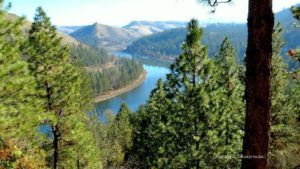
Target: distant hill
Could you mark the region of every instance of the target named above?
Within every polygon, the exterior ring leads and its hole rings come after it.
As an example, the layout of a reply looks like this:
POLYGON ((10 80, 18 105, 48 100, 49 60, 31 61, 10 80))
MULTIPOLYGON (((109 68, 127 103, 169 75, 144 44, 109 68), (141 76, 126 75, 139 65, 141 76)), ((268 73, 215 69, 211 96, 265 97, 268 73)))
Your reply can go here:
POLYGON ((286 9, 279 12, 275 15, 277 21, 280 22, 283 27, 284 31, 284 36, 287 41, 287 46, 290 48, 294 48, 298 46, 300 46, 299 40, 300 38, 300 29, 295 29, 295 23, 299 23, 300 22, 295 19, 294 19, 290 10, 288 9, 286 9))
MULTIPOLYGON (((186 32, 185 28, 178 28, 176 29, 168 30, 163 32, 150 35, 139 39, 132 44, 128 46, 125 52, 130 53, 137 56, 148 56, 158 58, 171 58, 177 56, 182 52, 180 48, 185 38, 186 32)), ((237 59, 241 62, 244 58, 247 41, 247 28, 246 24, 212 24, 204 27, 204 36, 202 40, 203 43, 208 46, 210 56, 213 56, 217 54, 220 45, 222 41, 225 37, 229 37, 238 51, 239 58, 237 59)), ((289 8, 279 12, 275 16, 276 20, 281 23, 284 30, 284 37, 286 41, 286 47, 284 52, 289 48, 294 48, 299 46, 300 30, 295 28, 293 24, 297 21, 293 18, 289 8)))
POLYGON ((104 47, 110 51, 112 51, 121 50, 125 48, 131 43, 143 35, 139 33, 134 31, 116 27, 105 25, 99 23, 95 23, 95 24, 83 27, 69 35, 73 37, 79 41, 85 44, 101 48, 104 47))
MULTIPOLYGON (((69 45, 73 45, 78 46, 80 44, 77 40, 66 34, 59 32, 58 33, 58 34, 61 38, 62 36, 63 43, 69 45)), ((26 20, 25 21, 25 22, 22 27, 22 30, 26 35, 30 29, 32 23, 30 21, 26 20)), ((10 19, 14 21, 20 18, 20 17, 14 14, 10 13, 6 16, 10 19)))
POLYGON ((61 32, 65 34, 69 34, 74 32, 83 27, 85 26, 56 26, 57 30, 57 31, 61 32))
POLYGON ((82 43, 92 46, 103 48, 103 47, 110 51, 115 51, 124 49, 133 42, 139 38, 142 37, 167 30, 184 27, 186 26, 186 22, 172 21, 134 21, 121 28, 102 24, 96 23, 92 25, 84 26, 57 26, 58 30, 65 33, 69 33, 69 35, 73 37, 82 43))
POLYGON ((149 35, 154 33, 163 32, 163 31, 172 29, 177 28, 185 27, 187 23, 188 22, 170 21, 134 21, 123 27, 124 28, 130 30, 132 30, 144 35, 149 35))
MULTIPOLYGON (((130 53, 136 56, 146 56, 158 58, 163 59, 171 59, 177 56, 181 53, 181 46, 185 38, 187 32, 185 28, 179 28, 175 29, 169 30, 163 32, 144 37, 134 42, 132 45, 128 46, 125 52, 130 53)), ((202 40, 203 44, 207 45, 209 50, 209 55, 214 56, 218 51, 219 47, 221 43, 225 37, 229 37, 233 43, 239 55, 243 55, 245 51, 246 44, 245 43, 247 38, 246 25, 242 24, 213 24, 204 28, 204 35, 202 40)))

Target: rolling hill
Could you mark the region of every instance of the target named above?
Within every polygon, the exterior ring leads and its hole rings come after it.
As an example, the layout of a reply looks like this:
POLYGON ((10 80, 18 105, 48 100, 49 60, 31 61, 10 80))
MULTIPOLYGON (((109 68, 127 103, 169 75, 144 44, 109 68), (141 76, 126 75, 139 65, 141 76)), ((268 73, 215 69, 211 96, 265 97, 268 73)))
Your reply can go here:
MULTIPOLYGON (((179 55, 181 52, 180 48, 184 40, 187 31, 183 28, 178 28, 176 29, 168 30, 163 32, 154 34, 141 38, 130 45, 126 48, 125 52, 130 53, 137 56, 147 56, 151 57, 164 59, 165 58, 169 59, 179 55)), ((238 51, 238 59, 240 63, 244 58, 247 41, 247 28, 246 24, 212 24, 204 27, 204 35, 202 40, 203 44, 207 45, 209 49, 209 55, 214 56, 218 51, 220 45, 222 41, 225 37, 229 37, 238 51)), ((294 23, 297 22, 293 17, 289 9, 286 9, 276 13, 275 17, 277 22, 280 22, 284 30, 284 37, 286 41, 286 48, 282 50, 286 51, 289 48, 294 48, 299 46, 300 30, 294 27, 294 23)))
MULTIPOLYGON (((69 45, 73 45, 78 46, 80 44, 79 41, 78 41, 70 36, 61 32, 58 32, 58 34, 61 38, 62 37, 64 44, 69 45)), ((26 20, 25 21, 22 27, 22 30, 26 35, 30 29, 32 23, 30 21, 26 20)), ((19 19, 20 17, 14 14, 10 13, 6 16, 10 19, 14 21, 15 20, 19 19)))
POLYGON ((58 27, 58 29, 66 33, 71 32, 69 35, 81 42, 88 45, 102 48, 103 47, 110 51, 115 51, 124 49, 133 42, 139 38, 156 33, 171 29, 185 27, 186 22, 169 21, 134 21, 121 28, 102 24, 98 23, 92 24, 94 25, 85 26, 78 28, 78 26, 62 27, 58 27))
POLYGON ((121 50, 123 49, 135 40, 144 35, 141 35, 143 34, 122 28, 119 28, 111 26, 105 25, 99 23, 95 23, 95 24, 83 27, 69 35, 73 37, 79 41, 87 45, 98 47, 100 48, 105 47, 107 50, 112 51, 121 50))
POLYGON ((141 33, 139 34, 148 35, 152 35, 150 34, 161 32, 172 29, 177 28, 185 27, 187 23, 188 22, 172 21, 133 21, 127 25, 126 24, 123 28, 134 31, 141 33))
MULTIPOLYGON (((187 33, 185 28, 178 28, 176 29, 168 30, 163 32, 144 37, 138 40, 131 45, 130 44, 124 52, 130 53, 136 56, 147 56, 162 59, 171 59, 177 56, 181 53, 181 46, 184 40, 187 33)), ((246 25, 242 24, 213 24, 204 28, 204 35, 202 40, 203 44, 207 45, 209 50, 209 55, 214 56, 218 52, 219 46, 225 37, 229 37, 233 43, 239 55, 243 55, 245 51, 247 35, 246 29, 246 25)))
POLYGON ((57 31, 61 32, 65 34, 69 34, 76 31, 81 28, 85 26, 56 26, 57 30, 57 31))

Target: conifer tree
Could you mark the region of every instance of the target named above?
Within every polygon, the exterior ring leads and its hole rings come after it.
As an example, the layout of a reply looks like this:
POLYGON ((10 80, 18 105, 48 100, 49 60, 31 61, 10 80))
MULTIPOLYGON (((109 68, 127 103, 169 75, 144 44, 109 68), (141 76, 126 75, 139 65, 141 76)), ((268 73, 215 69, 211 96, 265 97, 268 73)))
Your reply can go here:
POLYGON ((272 81, 271 85, 272 99, 272 108, 271 106, 272 113, 271 115, 272 133, 276 132, 276 126, 284 123, 283 119, 288 117, 287 110, 284 108, 287 100, 286 90, 288 83, 288 78, 287 65, 283 62, 281 54, 281 50, 285 43, 285 42, 282 35, 283 30, 280 25, 281 24, 277 24, 274 29, 273 38, 273 48, 272 69, 272 81))
POLYGON ((248 23, 248 42, 246 54, 246 86, 245 93, 246 103, 245 134, 243 148, 243 155, 248 156, 261 156, 258 158, 242 158, 242 169, 250 169, 254 168, 267 169, 268 167, 269 140, 270 132, 271 100, 271 71, 272 49, 272 35, 274 24, 274 15, 272 9, 272 0, 249 0, 248 23))
POLYGON ((110 162, 108 163, 110 163, 108 167, 118 167, 125 166, 128 159, 128 153, 132 145, 132 126, 130 122, 130 118, 131 112, 128 107, 125 103, 123 103, 120 108, 120 109, 117 114, 113 119, 111 122, 111 124, 108 128, 108 141, 111 143, 109 148, 107 149, 111 149, 111 152, 115 158, 112 158, 108 157, 110 162))
POLYGON ((218 140, 212 147, 213 147, 211 158, 215 157, 215 167, 224 168, 240 168, 240 161, 239 156, 242 151, 242 143, 244 120, 244 106, 243 97, 244 87, 241 83, 239 79, 239 67, 236 61, 236 51, 233 46, 230 42, 228 38, 225 38, 221 45, 219 52, 215 60, 215 64, 219 70, 217 81, 216 83, 218 87, 218 92, 220 92, 219 98, 216 98, 216 100, 221 100, 220 104, 216 106, 216 111, 215 115, 218 119, 215 123, 215 128, 217 132, 218 140))
MULTIPOLYGON (((40 157, 42 156, 37 148, 39 139, 38 132, 38 128, 39 120, 42 120, 41 116, 36 116, 36 114, 39 110, 38 100, 33 97, 35 90, 35 83, 34 79, 30 74, 26 62, 21 57, 21 47, 24 41, 20 27, 23 24, 24 18, 21 18, 16 21, 10 21, 7 16, 7 11, 3 10, 3 1, 0 0, 0 132, 0 137, 6 142, 12 144, 20 150, 22 156, 26 156, 25 158, 34 163, 38 166, 44 162, 40 157)), ((3 159, 0 159, 0 168, 5 166, 1 166, 3 159)), ((4 151, 1 146, 0 151, 6 152, 4 151)))
POLYGON ((281 50, 285 43, 284 39, 282 34, 283 30, 279 24, 277 24, 274 29, 273 36, 273 45, 272 68, 272 76, 271 91, 272 95, 271 118, 271 126, 270 149, 270 155, 269 159, 271 168, 293 168, 293 157, 298 156, 289 149, 298 141, 295 141, 298 136, 299 139, 299 134, 297 137, 297 125, 295 125, 295 116, 297 111, 294 107, 294 99, 291 103, 289 97, 293 99, 297 92, 293 93, 287 93, 290 89, 289 84, 289 74, 287 70, 287 65, 283 61, 281 54, 281 50))
POLYGON ((115 116, 110 112, 105 112, 106 118, 105 122, 100 121, 98 118, 98 113, 94 111, 91 117, 90 124, 93 135, 96 141, 96 145, 101 152, 100 156, 103 168, 121 168, 127 166, 127 157, 128 151, 131 147, 132 143, 132 137, 131 139, 132 131, 132 127, 129 120, 131 113, 126 104, 122 104, 122 105, 117 115, 115 116))
POLYGON ((48 153, 49 166, 55 169, 60 168, 75 168, 74 164, 81 166, 78 162, 80 163, 84 157, 68 163, 66 161, 73 158, 74 154, 71 152, 79 152, 78 147, 90 144, 90 139, 86 139, 87 143, 82 142, 82 134, 91 139, 90 133, 86 131, 84 122, 86 110, 85 104, 89 104, 85 100, 81 100, 83 97, 82 93, 87 92, 82 90, 83 82, 81 71, 73 65, 71 65, 69 47, 63 46, 62 41, 57 35, 55 27, 51 25, 50 18, 46 16, 46 14, 40 6, 36 12, 29 34, 27 50, 26 54, 29 62, 29 68, 37 83, 36 91, 37 89, 36 97, 42 100, 43 111, 42 111, 46 118, 43 125, 50 128, 51 133, 46 133, 51 135, 49 138, 51 143, 50 150, 48 153))
POLYGON ((26 62, 21 59, 21 52, 20 47, 24 41, 20 27, 23 22, 23 17, 15 22, 13 22, 7 19, 7 13, 2 8, 2 1, 0 1, 1 8, 0 11, 0 56, 0 110, 1 116, 0 121, 1 131, 6 131, 0 134, 4 135, 2 136, 14 137, 21 132, 25 132, 26 128, 30 128, 28 131, 37 129, 32 128, 35 124, 34 123, 32 127, 24 125, 27 124, 26 120, 34 119, 33 114, 35 113, 33 108, 32 101, 33 97, 29 97, 34 93, 34 79, 29 73, 26 62), (21 129, 16 132, 15 127, 21 129))
POLYGON ((127 105, 124 102, 115 118, 115 126, 117 127, 118 131, 117 136, 116 134, 116 139, 119 140, 119 144, 120 144, 124 152, 126 152, 131 148, 132 144, 132 127, 130 123, 130 116, 131 112, 127 105))
POLYGON ((146 155, 147 166, 158 168, 199 168, 208 166, 209 155, 207 153, 211 147, 210 140, 213 137, 213 141, 216 142, 217 136, 212 132, 212 127, 210 122, 216 119, 212 113, 211 105, 213 100, 209 98, 217 98, 218 92, 213 92, 215 85, 214 66, 212 60, 208 59, 207 47, 201 44, 200 39, 204 31, 199 28, 197 20, 193 19, 188 25, 188 33, 182 48, 183 52, 170 67, 171 73, 167 75, 167 80, 163 86, 160 81, 158 87, 151 96, 149 101, 145 107, 144 113, 142 113, 140 122, 141 128, 137 130, 143 135, 138 138, 144 137, 145 144, 140 148, 146 155), (159 95, 163 96, 162 99, 158 99, 159 95), (213 133, 210 137, 209 133, 213 133))
MULTIPOLYGON (((175 132, 174 128, 171 123, 172 110, 171 101, 167 97, 167 93, 165 90, 165 85, 161 78, 157 83, 156 87, 151 93, 150 97, 145 106, 140 107, 139 111, 134 118, 133 123, 134 128, 133 133, 133 147, 131 153, 132 158, 137 161, 136 165, 142 168, 170 168, 175 166, 170 164, 171 157, 175 157, 177 153, 176 147, 177 145, 173 139, 175 139, 175 132)), ((179 164, 176 166, 179 167, 179 164)))
POLYGON ((210 130, 212 129, 208 122, 217 119, 210 113, 212 110, 210 106, 212 102, 211 98, 217 98, 217 92, 213 92, 215 83, 215 77, 213 74, 215 68, 213 62, 208 57, 207 47, 201 44, 200 40, 203 33, 203 29, 200 29, 197 20, 192 19, 188 26, 188 32, 185 43, 184 43, 182 48, 183 52, 171 67, 171 73, 167 77, 167 85, 170 94, 173 95, 172 101, 180 107, 175 113, 175 119, 180 118, 182 120, 178 122, 175 129, 178 133, 180 139, 176 140, 181 147, 179 149, 180 154, 179 155, 181 161, 185 161, 185 167, 190 168, 199 168, 202 166, 207 166, 207 161, 210 157, 206 156, 206 152, 209 151, 209 141, 214 141, 218 138, 212 135, 213 139, 208 139, 211 133, 210 130))

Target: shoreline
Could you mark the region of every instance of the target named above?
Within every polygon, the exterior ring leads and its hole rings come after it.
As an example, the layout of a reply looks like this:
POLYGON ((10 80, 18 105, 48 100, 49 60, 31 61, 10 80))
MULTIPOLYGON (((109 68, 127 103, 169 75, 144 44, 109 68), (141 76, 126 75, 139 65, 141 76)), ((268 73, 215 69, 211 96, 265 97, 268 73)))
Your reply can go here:
POLYGON ((136 88, 142 84, 146 78, 147 72, 144 70, 142 74, 139 77, 139 78, 125 86, 121 88, 116 90, 110 91, 108 93, 101 95, 96 96, 93 100, 94 103, 98 103, 104 101, 118 96, 132 90, 136 88))

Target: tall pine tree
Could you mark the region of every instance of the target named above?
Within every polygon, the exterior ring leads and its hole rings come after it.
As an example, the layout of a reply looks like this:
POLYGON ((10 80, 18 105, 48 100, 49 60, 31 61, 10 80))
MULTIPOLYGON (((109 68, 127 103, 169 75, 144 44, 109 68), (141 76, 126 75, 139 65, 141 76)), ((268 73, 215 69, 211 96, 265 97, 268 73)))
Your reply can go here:
POLYGON ((294 106, 295 104, 294 99, 298 91, 290 92, 291 88, 290 86, 295 82, 290 80, 289 74, 287 70, 287 65, 283 61, 281 54, 282 49, 285 43, 282 33, 283 33, 283 29, 281 28, 280 24, 277 24, 274 29, 273 36, 273 46, 272 69, 272 76, 271 91, 272 95, 271 118, 270 153, 269 161, 270 163, 270 167, 275 169, 284 168, 294 168, 296 160, 294 160, 294 157, 297 157, 297 150, 299 153, 299 146, 297 149, 297 140, 299 140, 299 134, 296 134, 299 129, 295 123, 295 119, 297 111, 294 106))
POLYGON ((43 112, 46 117, 43 125, 50 129, 50 141, 51 147, 48 153, 48 158, 49 166, 55 169, 60 168, 74 168, 83 165, 90 157, 85 158, 81 156, 82 150, 78 147, 91 145, 90 139, 84 139, 88 141, 88 143, 82 142, 82 133, 86 137, 92 137, 85 127, 84 121, 86 114, 86 109, 85 104, 87 104, 86 99, 82 100, 83 86, 83 82, 81 71, 73 65, 71 65, 69 47, 63 46, 62 41, 57 35, 55 27, 51 25, 50 18, 46 16, 46 14, 40 6, 36 12, 32 26, 29 32, 28 45, 26 54, 28 59, 30 71, 35 78, 37 83, 36 91, 37 89, 36 97, 42 100, 43 112), (68 161, 71 159, 77 159, 70 162, 68 161), (78 151, 77 155, 73 153, 78 151))
MULTIPOLYGON (((1 135, 10 137, 14 137, 24 130, 30 131, 31 130, 37 131, 37 128, 31 128, 37 123, 31 123, 32 127, 28 126, 24 124, 28 124, 31 119, 35 119, 33 115, 35 113, 34 108, 33 102, 34 84, 35 86, 34 79, 29 73, 26 62, 22 60, 21 55, 21 46, 24 40, 20 28, 22 24, 24 19, 22 18, 14 22, 7 19, 7 13, 2 8, 2 1, 0 1, 1 8, 0 11, 0 32, 1 30, 0 39, 0 106, 0 110, 1 116, 0 121, 1 131, 6 131, 1 135), (15 127, 19 128, 21 130, 15 130, 15 127)), ((23 133, 24 135, 29 133, 23 133)))
MULTIPOLYGON (((176 137, 176 132, 173 125, 171 123, 173 106, 171 104, 171 100, 168 98, 164 83, 161 79, 158 80, 156 88, 152 91, 150 97, 145 106, 140 107, 139 111, 134 116, 132 121, 134 129, 133 132, 133 145, 131 153, 131 159, 133 159, 135 165, 142 168, 171 168, 176 166, 171 164, 172 157, 175 157, 178 153, 176 148, 178 145, 174 140, 176 137)), ((179 164, 177 165, 179 168, 179 164)))
MULTIPOLYGON (((26 155, 26 158, 33 163, 32 167, 36 167, 43 163, 43 161, 40 157, 42 156, 37 148, 39 139, 38 130, 39 121, 43 118, 40 116, 36 116, 36 114, 39 110, 38 100, 34 98, 35 88, 35 83, 34 79, 30 74, 26 62, 21 59, 21 47, 24 41, 20 27, 21 27, 25 18, 21 18, 14 22, 9 20, 7 15, 7 11, 3 10, 3 1, 0 0, 0 132, 0 139, 4 139, 4 141, 16 146, 13 148, 19 149, 21 153, 19 157, 26 155)), ((0 168, 6 166, 1 166, 4 162, 0 159, 0 168)), ((3 146, 0 146, 1 152, 5 152, 5 150, 2 151, 3 146)))
POLYGON ((218 68, 219 73, 216 84, 218 89, 217 89, 220 94, 215 100, 220 100, 219 104, 215 105, 216 112, 215 115, 218 120, 214 122, 216 132, 219 139, 213 146, 212 155, 211 155, 214 160, 215 167, 226 168, 240 168, 240 160, 239 156, 242 151, 242 142, 244 123, 244 117, 245 107, 243 99, 244 86, 241 83, 239 79, 239 67, 236 60, 236 51, 233 46, 230 42, 228 38, 225 38, 221 45, 219 52, 215 60, 215 64, 218 68), (215 160, 213 157, 217 157, 215 160))
POLYGON ((213 113, 214 109, 212 109, 213 102, 217 101, 210 98, 218 98, 219 93, 215 90, 216 84, 216 77, 214 74, 215 70, 213 61, 208 58, 207 47, 201 44, 200 39, 204 31, 199 28, 198 21, 193 19, 188 25, 188 32, 185 42, 182 47, 183 52, 170 67, 171 71, 167 76, 167 80, 163 85, 160 80, 157 87, 152 94, 149 101, 141 114, 140 125, 138 125, 138 138, 145 140, 147 143, 140 148, 146 155, 145 160, 149 168, 153 166, 157 168, 199 168, 208 166, 210 156, 206 152, 213 148, 211 143, 218 140, 217 135, 213 131, 212 121, 217 120, 213 113), (146 140, 148 137, 150 141, 146 140))

